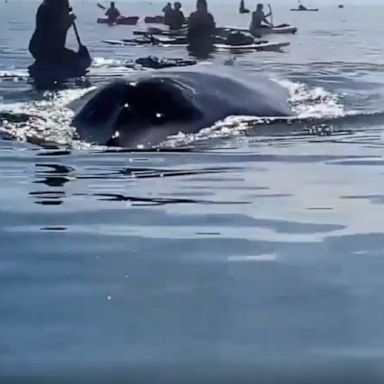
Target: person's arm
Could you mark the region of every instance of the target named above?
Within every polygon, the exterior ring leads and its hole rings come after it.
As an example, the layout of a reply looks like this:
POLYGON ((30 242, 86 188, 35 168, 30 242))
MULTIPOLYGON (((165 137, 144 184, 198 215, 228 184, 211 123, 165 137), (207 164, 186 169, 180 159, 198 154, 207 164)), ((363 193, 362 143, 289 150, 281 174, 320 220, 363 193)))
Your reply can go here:
POLYGON ((271 22, 266 18, 272 15, 271 14, 270 12, 269 14, 265 15, 263 15, 262 21, 266 24, 272 27, 272 26, 271 22))
POLYGON ((64 29, 68 30, 72 25, 76 18, 76 17, 73 13, 69 13, 64 16, 63 27, 64 29))
POLYGON ((265 18, 267 17, 266 15, 263 19, 263 22, 269 26, 272 27, 273 26, 270 21, 265 18))

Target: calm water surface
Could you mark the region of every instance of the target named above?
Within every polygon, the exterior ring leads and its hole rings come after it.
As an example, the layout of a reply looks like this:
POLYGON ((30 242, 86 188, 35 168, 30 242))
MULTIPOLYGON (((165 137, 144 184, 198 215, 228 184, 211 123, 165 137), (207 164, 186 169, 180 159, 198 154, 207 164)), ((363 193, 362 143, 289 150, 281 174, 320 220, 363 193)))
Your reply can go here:
MULTIPOLYGON (((186 57, 184 50, 137 47, 110 47, 100 40, 130 37, 131 27, 110 27, 94 24, 101 11, 91 2, 74 2, 83 39, 97 59, 86 84, 79 84, 57 94, 38 94, 23 77, 30 62, 26 48, 33 26, 36 1, 12 1, 0 4, 0 109, 18 117, 23 112, 39 116, 35 120, 16 123, 3 118, 0 146, 0 382, 41 383, 74 382, 211 383, 384 383, 384 319, 383 146, 384 79, 383 6, 349 6, 339 11, 335 5, 324 6, 318 14, 288 13, 291 4, 274 4, 275 23, 289 22, 300 28, 297 36, 272 36, 271 40, 289 40, 292 44, 282 53, 255 53, 237 57, 235 65, 249 72, 258 72, 277 81, 289 89, 292 104, 300 118, 297 123, 262 125, 242 134, 243 121, 231 120, 238 129, 227 130, 225 124, 192 137, 180 136, 170 141, 167 151, 108 151, 72 141, 66 102, 79 96, 87 86, 107 82, 111 77, 128 73, 123 61, 150 54, 172 57, 186 57)), ((219 24, 248 26, 248 16, 232 15, 238 5, 212 3, 211 8, 219 24)), ((122 3, 119 8, 140 16, 158 14, 161 3, 122 3)), ((210 61, 222 64, 229 56, 217 54, 210 61)), ((188 13, 193 7, 185 3, 188 13)))

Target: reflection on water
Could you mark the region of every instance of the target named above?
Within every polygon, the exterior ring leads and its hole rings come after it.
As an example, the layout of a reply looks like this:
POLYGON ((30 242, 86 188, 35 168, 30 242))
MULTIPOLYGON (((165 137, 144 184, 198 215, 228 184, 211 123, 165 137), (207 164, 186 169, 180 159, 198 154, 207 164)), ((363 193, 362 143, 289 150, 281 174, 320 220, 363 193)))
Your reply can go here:
POLYGON ((384 343, 384 335, 381 331, 384 308, 381 302, 383 264, 381 258, 384 241, 380 228, 382 213, 379 205, 382 156, 380 146, 366 146, 367 139, 379 144, 377 136, 366 131, 364 141, 359 141, 359 131, 352 135, 354 144, 297 137, 243 137, 234 139, 229 149, 220 148, 195 151, 65 151, 49 150, 1 142, 0 233, 3 249, 0 261, 0 302, 2 307, 0 349, 3 376, 18 382, 20 373, 37 381, 50 377, 56 382, 140 382, 188 383, 219 382, 304 383, 381 382, 381 347, 384 343))
POLYGON ((383 288, 381 255, 384 242, 380 229, 383 214, 376 203, 382 194, 378 183, 382 158, 380 146, 367 147, 355 132, 353 145, 301 137, 242 137, 232 140, 231 149, 220 148, 196 151, 62 151, 41 149, 24 145, 10 151, 9 142, 2 142, 0 174, 2 183, 0 223, 3 252, 0 261, 0 300, 2 308, 0 346, 3 376, 17 381, 20 373, 29 378, 55 378, 54 382, 120 382, 193 383, 233 381, 271 383, 318 383, 361 382, 381 382, 381 350, 384 340, 381 330, 384 307, 379 299, 383 288))

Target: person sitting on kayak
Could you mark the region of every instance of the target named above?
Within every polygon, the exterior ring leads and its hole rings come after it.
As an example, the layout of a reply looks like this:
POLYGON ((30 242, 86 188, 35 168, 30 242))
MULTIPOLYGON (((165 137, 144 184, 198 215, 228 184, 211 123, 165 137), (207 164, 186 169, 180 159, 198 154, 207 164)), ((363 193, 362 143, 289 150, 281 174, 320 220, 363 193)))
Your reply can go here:
POLYGON ((260 29, 264 27, 271 27, 272 29, 273 25, 267 20, 267 17, 271 16, 271 13, 265 15, 263 9, 263 4, 258 3, 260 4, 257 5, 256 11, 253 12, 251 21, 250 30, 251 34, 255 36, 260 36, 260 29))
POLYGON ((105 15, 107 16, 108 20, 109 23, 113 24, 121 15, 119 11, 115 6, 115 2, 111 2, 110 4, 110 8, 106 11, 105 15))
POLYGON ((175 2, 173 11, 171 15, 170 25, 169 26, 171 30, 178 30, 182 28, 185 23, 186 25, 186 20, 184 15, 181 9, 182 6, 180 2, 175 2))
POLYGON ((164 24, 166 25, 170 25, 171 21, 172 21, 172 17, 173 11, 171 3, 167 3, 167 4, 162 10, 162 11, 164 15, 164 24))
POLYGON ((307 10, 307 9, 301 2, 300 0, 299 2, 298 9, 301 10, 307 10))
POLYGON ((69 49, 65 48, 67 33, 76 18, 69 6, 68 0, 44 0, 38 9, 36 16, 36 27, 29 44, 29 50, 37 63, 42 64, 68 66, 76 62, 79 54, 69 49))
POLYGON ((213 16, 208 12, 208 8, 206 0, 197 0, 196 11, 191 14, 189 18, 187 40, 188 38, 189 49, 196 54, 203 57, 207 55, 212 50, 214 34, 216 29, 215 22, 213 16))

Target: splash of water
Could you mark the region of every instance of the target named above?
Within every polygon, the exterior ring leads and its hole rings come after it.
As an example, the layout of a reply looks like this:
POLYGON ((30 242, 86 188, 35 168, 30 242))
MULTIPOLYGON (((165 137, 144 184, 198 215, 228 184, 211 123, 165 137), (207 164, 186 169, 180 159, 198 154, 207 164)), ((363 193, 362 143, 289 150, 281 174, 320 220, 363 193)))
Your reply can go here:
POLYGON ((11 114, 15 116, 20 115, 25 115, 29 117, 27 120, 22 119, 18 122, 12 121, 6 118, 1 119, 0 129, 6 132, 18 140, 38 143, 42 144, 47 143, 54 143, 60 145, 73 147, 80 144, 74 138, 74 130, 71 126, 71 122, 73 117, 73 111, 67 107, 69 103, 79 98, 93 88, 85 88, 87 89, 65 90, 53 93, 49 92, 44 93, 42 100, 25 103, 17 103, 0 105, 0 116, 7 116, 11 114))

